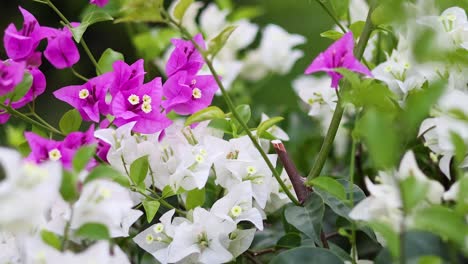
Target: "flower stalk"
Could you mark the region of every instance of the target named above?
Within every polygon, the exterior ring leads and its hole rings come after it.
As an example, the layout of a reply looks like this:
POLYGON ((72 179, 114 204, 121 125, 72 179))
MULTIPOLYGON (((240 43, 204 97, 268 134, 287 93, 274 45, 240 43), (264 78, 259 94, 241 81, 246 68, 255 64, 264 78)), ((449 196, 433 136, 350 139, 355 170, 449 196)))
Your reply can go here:
MULTIPOLYGON (((328 130, 323 143, 320 150, 317 158, 311 170, 308 175, 308 178, 311 179, 315 178, 319 176, 321 172, 329 154, 333 145, 334 140, 345 110, 340 97, 338 97, 338 101, 328 130)), ((374 28, 371 18, 371 16, 374 8, 370 7, 364 28, 359 38, 358 44, 355 48, 354 53, 357 59, 362 59, 363 54, 368 41, 372 32, 374 28)), ((342 90, 348 89, 349 84, 346 82, 343 83, 342 90)))

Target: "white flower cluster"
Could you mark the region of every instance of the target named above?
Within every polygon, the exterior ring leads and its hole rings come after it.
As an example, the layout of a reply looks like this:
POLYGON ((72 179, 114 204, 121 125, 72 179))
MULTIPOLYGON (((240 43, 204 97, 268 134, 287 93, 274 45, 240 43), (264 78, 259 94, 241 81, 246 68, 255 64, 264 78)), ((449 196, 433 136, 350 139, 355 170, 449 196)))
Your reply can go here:
MULTIPOLYGON (((83 252, 77 253, 67 251, 63 252, 47 244, 40 238, 43 231, 52 232, 58 235, 72 234, 83 225, 87 223, 100 223, 106 225, 111 237, 127 237, 129 228, 143 212, 131 209, 134 204, 130 198, 130 191, 109 180, 96 180, 85 184, 77 202, 70 204, 64 201, 59 191, 62 180, 62 167, 60 163, 54 162, 48 162, 38 165, 24 161, 16 151, 1 148, 0 153, 0 165, 6 177, 0 184, 0 263, 129 263, 125 254, 116 246, 110 246, 108 242, 100 242, 93 245, 83 252)), ((79 237, 72 236, 69 238, 78 243, 83 240, 79 237)))
MULTIPOLYGON (((253 81, 257 81, 262 79, 270 73, 285 74, 289 72, 297 60, 303 56, 303 52, 293 47, 306 43, 306 39, 302 36, 297 34, 290 34, 278 25, 270 24, 265 27, 262 32, 262 37, 259 46, 253 50, 249 50, 245 56, 240 56, 240 52, 250 46, 256 38, 259 31, 259 26, 246 19, 231 21, 228 18, 232 10, 222 10, 214 3, 208 5, 199 15, 199 22, 197 23, 197 16, 200 10, 203 6, 203 2, 195 2, 190 5, 185 14, 182 21, 182 25, 193 35, 199 32, 203 32, 208 41, 214 38, 228 26, 232 25, 237 26, 227 42, 215 57, 213 63, 218 73, 222 78, 223 85, 229 90, 233 81, 239 77, 245 80, 253 81)), ((205 74, 210 74, 209 69, 205 66, 201 72, 205 74)), ((167 62, 171 50, 168 50, 165 57, 167 62)), ((172 10, 175 6, 171 6, 172 10)))
MULTIPOLYGON (((262 230, 266 211, 274 211, 289 201, 258 151, 247 136, 224 141, 222 132, 209 127, 207 122, 200 123, 194 128, 186 127, 180 122, 176 122, 162 134, 150 135, 131 135, 131 129, 134 123, 127 124, 117 129, 105 129, 96 131, 95 136, 112 145, 107 157, 110 164, 125 174, 136 159, 147 155, 150 169, 145 181, 147 187, 153 186, 160 190, 169 190, 180 195, 183 204, 187 204, 187 191, 205 188, 210 178, 221 191, 219 195, 224 195, 213 204, 209 211, 198 206, 185 217, 176 217, 172 220, 174 209, 168 212, 160 218, 160 223, 152 226, 135 237, 135 241, 144 249, 150 253, 162 263, 169 263, 194 260, 204 263, 220 263, 230 261, 249 248, 256 229, 262 230), (244 229, 237 225, 241 222, 249 222, 256 228, 244 229)), ((283 179, 292 191, 289 179, 283 174, 283 179)), ((271 162, 276 163, 276 155, 268 155, 271 162)), ((139 202, 145 198, 135 196, 134 199, 139 202)))

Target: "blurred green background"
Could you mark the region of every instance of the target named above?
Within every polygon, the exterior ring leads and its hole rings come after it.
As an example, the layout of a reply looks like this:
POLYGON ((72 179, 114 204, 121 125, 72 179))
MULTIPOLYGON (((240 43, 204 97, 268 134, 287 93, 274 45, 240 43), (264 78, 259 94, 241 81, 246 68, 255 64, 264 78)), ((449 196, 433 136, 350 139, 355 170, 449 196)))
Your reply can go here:
MULTIPOLYGON (((321 142, 321 130, 318 122, 313 121, 300 106, 301 102, 293 90, 291 84, 294 79, 302 75, 305 68, 318 53, 329 45, 331 41, 320 37, 320 33, 332 28, 332 21, 322 10, 315 0, 233 0, 235 8, 246 6, 257 6, 264 12, 252 21, 262 26, 271 23, 279 25, 291 33, 301 34, 307 38, 307 44, 297 47, 304 51, 304 57, 299 60, 291 72, 285 76, 272 76, 266 81, 261 82, 253 87, 246 87, 233 95, 237 104, 246 103, 251 105, 253 113, 253 127, 260 119, 260 115, 263 111, 270 116, 281 115, 287 119, 280 124, 289 134, 292 140, 287 145, 289 151, 293 156, 300 170, 305 174, 310 169, 314 156, 318 152, 321 142)), ((128 25, 109 22, 103 22, 91 26, 84 36, 94 56, 98 58, 106 48, 111 48, 124 54, 128 64, 139 58, 128 34, 128 25)), ((74 76, 70 70, 56 70, 44 59, 41 68, 47 79, 47 92, 37 100, 37 112, 54 126, 58 126, 58 121, 65 111, 69 110, 70 106, 57 100, 51 96, 52 92, 64 86, 83 83, 74 76)), ((35 15, 42 26, 61 27, 57 15, 45 5, 28 0, 2 0, 0 4, 0 29, 5 29, 11 21, 20 26, 22 22, 22 16, 16 6, 20 5, 35 15)), ((90 5, 88 0, 56 0, 55 3, 70 21, 79 21, 79 17, 83 10, 90 5)), ((95 75, 95 70, 80 46, 81 60, 75 67, 77 71, 90 78, 95 75)), ((5 145, 5 126, 0 126, 0 144, 5 145)), ((2 43, 0 43, 0 58, 7 59, 2 43)), ((13 117, 9 123, 15 124, 19 121, 13 117)), ((214 102, 223 106, 222 101, 218 99, 214 102)), ((167 5, 172 1, 165 0, 167 5)), ((203 1, 207 4, 214 1, 203 1)))

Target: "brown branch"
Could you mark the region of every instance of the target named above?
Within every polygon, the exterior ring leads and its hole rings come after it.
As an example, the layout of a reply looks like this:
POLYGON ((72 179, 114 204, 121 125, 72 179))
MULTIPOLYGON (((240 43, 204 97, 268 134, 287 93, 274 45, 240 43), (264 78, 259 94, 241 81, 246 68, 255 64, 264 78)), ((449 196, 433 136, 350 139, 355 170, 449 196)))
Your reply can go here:
MULTIPOLYGON (((294 163, 289 156, 286 150, 284 145, 281 140, 273 140, 271 142, 280 160, 283 165, 292 184, 295 192, 301 205, 306 201, 313 189, 309 189, 304 183, 304 179, 299 173, 294 163)), ((325 248, 329 248, 328 242, 325 234, 323 229, 320 234, 320 238, 325 248)))
POLYGON ((304 179, 299 173, 297 169, 287 152, 284 145, 281 140, 273 140, 271 142, 279 158, 285 169, 300 203, 303 204, 307 199, 311 191, 306 187, 304 183, 304 179))

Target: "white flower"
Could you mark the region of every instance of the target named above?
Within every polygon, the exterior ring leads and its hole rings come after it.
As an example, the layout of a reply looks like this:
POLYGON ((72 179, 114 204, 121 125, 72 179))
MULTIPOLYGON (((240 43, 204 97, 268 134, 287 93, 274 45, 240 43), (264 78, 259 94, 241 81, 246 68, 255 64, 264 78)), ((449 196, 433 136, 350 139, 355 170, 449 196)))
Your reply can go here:
POLYGON ((16 264, 20 264, 21 263, 20 252, 19 244, 16 238, 13 234, 6 232, 0 232, 0 263, 16 264))
POLYGON ((460 185, 460 181, 457 181, 451 186, 449 190, 444 193, 443 198, 446 201, 456 201, 458 196, 460 185))
MULTIPOLYGON (((182 23, 181 24, 190 34, 194 35, 199 32, 198 31, 198 27, 196 21, 196 17, 198 13, 199 10, 203 7, 203 3, 201 2, 196 1, 192 3, 191 3, 189 7, 186 10, 182 19, 182 23)), ((171 14, 173 18, 177 21, 173 14, 174 13, 175 5, 181 1, 173 1, 169 9, 171 14)))
MULTIPOLYGON (((230 58, 231 56, 227 58, 223 58, 220 56, 216 56, 213 61, 213 65, 216 70, 217 74, 221 77, 221 81, 223 85, 226 89, 229 89, 234 80, 237 78, 243 66, 242 62, 234 58, 230 58)), ((210 76, 211 72, 206 64, 199 73, 201 75, 205 74, 210 76)), ((217 89, 217 94, 220 95, 221 91, 217 89)))
POLYGON ((212 3, 208 7, 203 10, 200 15, 200 25, 202 29, 208 37, 206 39, 210 39, 214 37, 223 30, 227 23, 226 21, 226 17, 230 11, 224 10, 220 10, 216 4, 212 3))
POLYGON ((185 219, 180 217, 176 217, 173 221, 172 218, 175 211, 174 209, 169 211, 162 215, 158 224, 153 225, 135 236, 134 240, 139 246, 152 255, 161 263, 168 263, 168 259, 169 255, 168 246, 172 241, 176 230, 179 225, 185 222, 189 221, 185 219))
MULTIPOLYGON (((282 188, 276 180, 272 180, 270 183, 270 196, 267 202, 267 204, 265 208, 265 212, 270 213, 274 212, 280 208, 284 205, 291 202, 291 201, 282 188)), ((283 169, 281 176, 281 180, 283 181, 287 188, 292 194, 293 196, 297 198, 291 182, 285 170, 283 169)))
POLYGON ((290 34, 277 25, 269 24, 263 31, 262 38, 259 49, 262 62, 268 69, 276 73, 285 74, 289 72, 296 61, 303 56, 303 51, 294 49, 295 46, 305 43, 306 39, 302 36, 297 34, 290 34))
POLYGON ((248 221, 255 225, 259 230, 263 230, 263 224, 262 217, 258 209, 252 207, 252 185, 248 182, 243 182, 231 188, 228 194, 219 200, 214 203, 210 211, 212 213, 219 217, 232 221, 237 224, 242 221, 248 221))
POLYGON ((237 257, 249 249, 253 241, 256 230, 257 229, 254 228, 250 229, 242 230, 238 229, 232 232, 229 237, 230 241, 228 250, 229 250, 235 259, 237 257))
POLYGON ((38 165, 22 160, 18 152, 0 147, 0 165, 3 169, 5 173, 5 179, 0 182, 0 229, 19 232, 28 231, 38 226, 43 223, 46 211, 51 207, 54 200, 60 197, 59 190, 61 179, 62 169, 60 163, 52 162, 48 162, 38 165))
POLYGON ((195 261, 202 263, 222 263, 229 262, 234 256, 227 250, 229 239, 229 234, 237 228, 235 224, 218 217, 204 209, 197 207, 193 212, 193 223, 182 222, 175 231, 173 239, 168 249, 168 262, 178 262, 189 256, 198 259, 195 261))
POLYGON ((71 220, 71 228, 76 229, 87 222, 97 222, 106 225, 109 230, 111 237, 124 237, 128 236, 129 227, 143 214, 141 211, 132 209, 135 203, 131 200, 129 191, 123 187, 116 183, 108 180, 93 180, 84 186, 80 197, 73 207, 73 217, 71 220))
POLYGON ((330 77, 324 77, 302 76, 295 80, 294 80, 292 85, 294 89, 301 99, 303 101, 310 107, 308 114, 311 116, 318 116, 321 112, 321 108, 325 108, 328 110, 334 110, 336 106, 336 102, 338 101, 337 95, 335 89, 330 87, 330 77))

